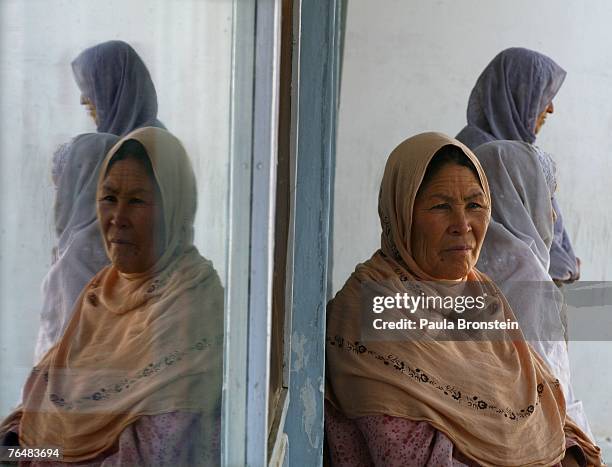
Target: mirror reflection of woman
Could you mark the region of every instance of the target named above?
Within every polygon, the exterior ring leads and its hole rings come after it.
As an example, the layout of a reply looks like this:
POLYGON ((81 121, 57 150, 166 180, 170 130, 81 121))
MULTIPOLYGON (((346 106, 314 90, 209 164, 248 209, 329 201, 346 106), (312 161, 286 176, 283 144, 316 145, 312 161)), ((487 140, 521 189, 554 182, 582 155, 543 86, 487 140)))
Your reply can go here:
POLYGON ((71 316, 74 304, 82 288, 108 261, 99 232, 95 206, 95 193, 100 165, 111 146, 122 136, 139 127, 148 126, 164 127, 157 119, 157 95, 148 70, 140 57, 130 45, 122 41, 108 41, 84 50, 72 63, 73 74, 81 92, 80 102, 87 107, 88 113, 95 123, 98 133, 89 133, 77 136, 56 151, 53 158, 53 178, 57 189, 55 204, 55 223, 58 240, 51 267, 43 283, 43 303, 35 353, 36 363, 59 338, 71 316))
POLYGON ((111 149, 101 167, 97 190, 97 212, 105 249, 111 262, 86 285, 77 301, 73 315, 62 337, 34 368, 25 385, 22 405, 1 424, 0 437, 5 445, 63 447, 64 461, 111 465, 215 465, 219 463, 219 418, 222 370, 223 312, 223 288, 211 262, 201 257, 193 243, 193 229, 197 196, 194 172, 184 148, 175 137, 163 129, 147 127, 128 134, 111 149))
MULTIPOLYGON (((554 112, 553 100, 565 79, 566 73, 560 66, 547 56, 529 49, 515 47, 503 50, 487 65, 479 77, 470 95, 467 110, 467 124, 455 137, 473 150, 483 143, 498 140, 514 140, 534 144, 548 116, 554 112)), ((553 204, 556 214, 553 243, 551 247, 549 272, 553 280, 560 284, 577 280, 580 276, 580 262, 574 253, 569 236, 564 227, 561 211, 554 196, 553 204)))
MULTIPOLYGON (((364 290, 372 286, 386 296, 421 293, 435 298, 439 288, 471 287, 480 288, 480 295, 490 297, 485 312, 490 320, 514 319, 513 312, 500 290, 483 274, 475 268, 490 219, 491 199, 486 176, 475 155, 458 141, 437 133, 424 133, 404 141, 389 155, 379 193, 379 213, 382 229, 380 249, 368 260, 359 265, 328 306, 327 325, 326 437, 333 465, 437 466, 486 465, 574 465, 583 460, 589 465, 601 466, 600 451, 566 414, 564 397, 559 384, 546 365, 519 335, 509 332, 506 339, 440 340, 426 333, 419 339, 362 336, 369 320, 362 321, 366 307, 364 290)), ((437 319, 444 316, 439 309, 421 310, 437 319)))

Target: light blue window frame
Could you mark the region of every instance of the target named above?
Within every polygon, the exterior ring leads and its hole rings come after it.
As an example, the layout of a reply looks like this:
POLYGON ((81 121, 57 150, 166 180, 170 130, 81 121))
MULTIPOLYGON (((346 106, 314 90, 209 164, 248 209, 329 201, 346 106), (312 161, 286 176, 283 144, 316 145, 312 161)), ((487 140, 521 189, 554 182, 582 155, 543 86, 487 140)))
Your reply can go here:
POLYGON ((287 308, 285 345, 288 393, 279 426, 269 435, 268 410, 276 178, 281 0, 234 0, 234 41, 231 122, 231 145, 228 278, 223 417, 222 463, 229 466, 302 465, 322 465, 324 375, 325 319, 331 251, 331 225, 336 123, 339 81, 341 14, 341 0, 294 0, 294 20, 292 94, 293 197, 288 258, 287 308))

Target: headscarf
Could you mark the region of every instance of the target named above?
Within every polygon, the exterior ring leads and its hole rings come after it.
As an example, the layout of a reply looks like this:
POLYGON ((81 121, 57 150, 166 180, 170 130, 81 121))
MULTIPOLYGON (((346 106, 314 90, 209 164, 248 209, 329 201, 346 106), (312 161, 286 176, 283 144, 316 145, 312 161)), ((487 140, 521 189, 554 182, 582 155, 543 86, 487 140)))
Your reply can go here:
POLYGON ((492 219, 487 232, 477 265, 478 269, 488 275, 500 289, 510 304, 527 339, 561 382, 567 404, 567 412, 587 434, 590 430, 581 402, 574 399, 570 378, 570 365, 561 317, 565 305, 563 297, 547 273, 549 260, 548 250, 552 241, 553 231, 553 220, 551 198, 556 185, 554 174, 554 162, 533 145, 516 141, 495 141, 480 146, 474 151, 484 169, 490 184, 492 196, 492 219))
POLYGON ((157 119, 158 106, 156 92, 147 67, 133 48, 125 42, 115 40, 96 45, 81 52, 72 63, 73 74, 82 94, 90 100, 95 106, 98 120, 97 131, 123 136, 139 127, 151 126, 164 127, 157 119))
POLYGON ((72 313, 74 304, 84 287, 96 273, 109 263, 102 240, 96 214, 96 193, 100 166, 108 151, 119 139, 116 135, 91 133, 81 135, 61 147, 54 155, 52 173, 56 184, 55 223, 58 243, 54 251, 53 263, 43 282, 43 304, 41 314, 41 323, 35 351, 35 362, 39 361, 42 357, 59 338, 67 325, 72 313))
POLYGON ((65 461, 74 462, 95 458, 111 448, 125 428, 140 417, 178 411, 201 412, 207 421, 203 426, 214 426, 218 417, 222 377, 223 289, 211 262, 201 257, 192 242, 196 200, 195 177, 188 157, 179 140, 164 130, 156 128, 142 128, 126 136, 111 149, 101 168, 98 191, 110 160, 125 140, 134 139, 144 146, 149 156, 161 194, 164 215, 165 249, 157 263, 147 272, 136 274, 122 274, 111 264, 95 276, 80 296, 73 317, 60 341, 33 370, 25 386, 23 407, 9 418, 8 423, 20 417, 19 434, 21 446, 62 446, 65 461))
POLYGON ((545 109, 557 93, 565 78, 566 72, 550 58, 537 52, 523 48, 508 48, 499 53, 487 66, 479 77, 469 97, 467 112, 467 126, 457 135, 457 139, 472 149, 485 142, 501 139, 524 141, 532 144, 536 140, 535 127, 537 118, 545 109))
MULTIPOLYGON (((481 144, 496 140, 513 140, 534 143, 536 139, 535 128, 536 118, 542 113, 558 92, 566 76, 566 72, 550 58, 537 52, 523 48, 508 48, 499 53, 487 66, 480 75, 469 97, 467 112, 467 125, 455 137, 473 150, 481 144)), ((576 258, 568 235, 564 227, 561 213, 554 197, 553 202, 557 216, 554 225, 555 235, 550 250, 550 260, 549 273, 553 279, 565 280, 576 277, 578 273, 576 258)))
MULTIPOLYGON (((553 465, 564 457, 566 432, 578 440, 591 465, 600 465, 599 450, 565 415, 565 404, 558 382, 524 340, 438 341, 431 339, 388 341, 361 340, 362 290, 369 283, 374 283, 389 296, 406 293, 413 295, 411 284, 419 284, 423 290, 429 277, 415 264, 410 245, 413 205, 428 164, 439 149, 448 145, 457 146, 476 168, 486 198, 490 199, 487 180, 477 159, 469 149, 459 142, 439 133, 424 133, 404 141, 389 156, 381 185, 378 208, 382 227, 381 250, 359 266, 328 306, 327 323, 327 382, 326 397, 330 403, 350 418, 382 414, 427 422, 446 435, 463 454, 484 466, 525 465, 553 465)), ((491 299, 487 312, 500 321, 514 318, 510 307, 502 294, 486 276, 472 268, 466 281, 477 281, 491 299)))

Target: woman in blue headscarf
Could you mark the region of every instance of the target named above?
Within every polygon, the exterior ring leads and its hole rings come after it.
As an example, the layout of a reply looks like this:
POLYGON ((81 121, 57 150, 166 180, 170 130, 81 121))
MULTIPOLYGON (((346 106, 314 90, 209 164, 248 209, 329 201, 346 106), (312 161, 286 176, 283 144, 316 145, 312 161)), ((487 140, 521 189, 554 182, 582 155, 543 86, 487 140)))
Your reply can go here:
POLYGON ((96 203, 95 192, 100 165, 110 148, 123 136, 138 128, 151 126, 164 128, 157 118, 157 95, 148 70, 140 57, 130 45, 121 41, 108 41, 83 50, 72 63, 74 78, 81 92, 81 103, 86 106, 97 127, 98 132, 79 135, 60 147, 55 153, 53 159, 53 179, 57 190, 55 204, 55 225, 57 236, 57 245, 54 249, 52 265, 43 282, 43 303, 38 336, 35 351, 35 362, 39 361, 61 336, 72 315, 74 305, 82 289, 97 272, 109 263, 101 238, 95 208, 96 203))
MULTIPOLYGON (((455 137, 473 150, 484 143, 497 140, 515 140, 533 144, 548 114, 553 113, 554 109, 552 101, 559 90, 567 73, 550 58, 537 52, 523 48, 508 48, 499 53, 487 66, 479 77, 469 97, 467 112, 467 124, 455 137)), ((568 235, 564 228, 561 212, 554 197, 552 201, 556 217, 553 242, 550 251, 550 262, 549 273, 556 282, 570 282, 579 279, 579 261, 575 255, 568 235)))

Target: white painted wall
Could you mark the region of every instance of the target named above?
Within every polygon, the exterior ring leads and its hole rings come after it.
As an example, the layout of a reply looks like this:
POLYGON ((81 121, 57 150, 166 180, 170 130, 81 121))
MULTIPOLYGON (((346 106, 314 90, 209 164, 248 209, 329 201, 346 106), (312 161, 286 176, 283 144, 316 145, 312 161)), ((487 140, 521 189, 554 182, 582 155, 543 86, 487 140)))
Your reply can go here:
MULTIPOLYGON (((538 139, 538 145, 555 155, 559 168, 559 201, 577 253, 583 261, 582 276, 584 280, 612 280, 612 184, 610 178, 612 167, 612 65, 610 21, 612 17, 612 3, 606 0, 529 1, 451 0, 421 1, 389 0, 349 0, 338 134, 335 198, 333 288, 338 290, 358 262, 368 258, 379 245, 380 229, 377 213, 377 195, 386 157, 397 144, 407 137, 423 131, 434 130, 454 135, 464 126, 468 96, 480 72, 499 50, 512 46, 521 46, 537 50, 554 58, 569 73, 555 101, 555 114, 549 118, 538 139)), ((575 389, 585 406, 594 430, 601 439, 612 435, 612 374, 609 370, 612 357, 612 343, 572 343, 571 348, 575 389)))
POLYGON ((31 366, 41 304, 40 284, 49 266, 51 249, 54 243, 53 216, 54 195, 50 175, 50 160, 55 147, 81 132, 95 131, 95 126, 79 103, 79 91, 72 78, 70 62, 84 48, 106 40, 121 39, 131 43, 147 64, 157 89, 160 120, 183 141, 194 165, 199 184, 199 207, 196 225, 196 244, 204 256, 212 259, 221 276, 225 278, 226 230, 229 149, 229 124, 232 0, 1 0, 0 8, 0 418, 7 414, 18 398, 19 391, 31 366))

